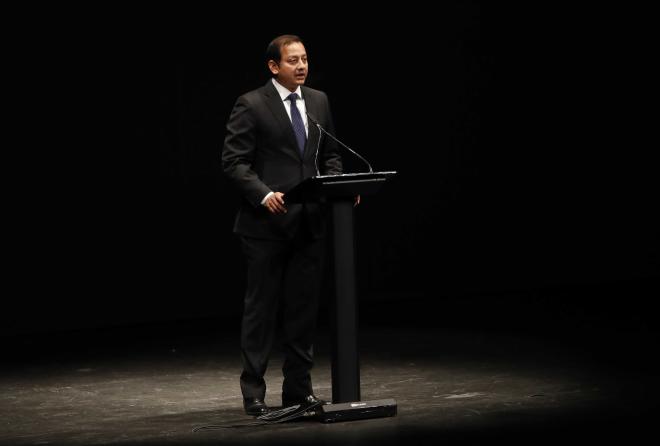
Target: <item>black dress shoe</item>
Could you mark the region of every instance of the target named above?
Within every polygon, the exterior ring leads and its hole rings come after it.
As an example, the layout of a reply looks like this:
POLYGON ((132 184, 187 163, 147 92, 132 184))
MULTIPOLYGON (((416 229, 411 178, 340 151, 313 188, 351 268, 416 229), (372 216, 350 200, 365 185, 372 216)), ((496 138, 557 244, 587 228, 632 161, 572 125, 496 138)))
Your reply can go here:
POLYGON ((268 408, 263 399, 255 398, 244 398, 244 408, 247 415, 255 416, 259 416, 268 413, 268 408))
POLYGON ((321 404, 325 404, 325 402, 314 395, 311 394, 304 397, 295 399, 289 399, 283 396, 282 401, 282 407, 288 407, 296 405, 311 405, 320 403, 321 404))

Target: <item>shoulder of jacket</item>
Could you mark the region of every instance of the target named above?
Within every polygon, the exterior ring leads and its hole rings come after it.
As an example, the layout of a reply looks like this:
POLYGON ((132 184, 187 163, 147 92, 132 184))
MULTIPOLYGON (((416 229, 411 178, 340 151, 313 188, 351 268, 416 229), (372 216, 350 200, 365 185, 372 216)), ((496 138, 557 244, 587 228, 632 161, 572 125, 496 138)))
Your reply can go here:
POLYGON ((257 99, 262 95, 262 91, 263 87, 261 88, 255 89, 245 93, 240 96, 239 98, 248 102, 252 102, 257 99))
POLYGON ((302 86, 301 88, 304 96, 305 95, 316 97, 327 98, 327 94, 325 92, 310 87, 302 86))

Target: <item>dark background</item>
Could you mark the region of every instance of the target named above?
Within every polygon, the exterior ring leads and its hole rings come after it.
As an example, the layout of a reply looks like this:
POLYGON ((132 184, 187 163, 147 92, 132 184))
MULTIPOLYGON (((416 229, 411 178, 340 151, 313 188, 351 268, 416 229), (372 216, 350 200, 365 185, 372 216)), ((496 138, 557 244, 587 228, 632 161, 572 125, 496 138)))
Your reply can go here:
POLYGON ((308 85, 329 93, 339 138, 370 160, 376 170, 397 170, 400 176, 378 196, 366 197, 356 212, 360 306, 363 316, 384 314, 389 325, 418 316, 437 325, 455 324, 467 315, 481 323, 528 329, 542 320, 547 327, 591 323, 642 330, 657 329, 658 235, 655 146, 647 140, 653 121, 644 104, 651 88, 648 11, 558 4, 497 7, 471 2, 443 2, 433 6, 384 7, 359 13, 340 5, 295 13, 290 21, 277 18, 274 9, 255 5, 245 10, 110 10, 42 11, 14 37, 7 60, 11 63, 9 134, 15 138, 6 148, 6 275, 1 334, 12 335, 204 318, 232 321, 240 319, 244 271, 238 243, 231 230, 239 199, 222 175, 219 157, 226 122, 236 97, 267 82, 263 56, 268 41, 282 33, 298 33, 305 41, 310 60, 308 85))

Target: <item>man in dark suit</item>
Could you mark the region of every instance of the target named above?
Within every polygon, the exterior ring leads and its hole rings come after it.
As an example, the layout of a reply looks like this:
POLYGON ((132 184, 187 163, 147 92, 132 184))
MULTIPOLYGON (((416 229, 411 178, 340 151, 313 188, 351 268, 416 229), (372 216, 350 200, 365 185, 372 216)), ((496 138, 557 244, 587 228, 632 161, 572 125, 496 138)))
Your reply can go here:
POLYGON ((223 170, 242 195, 242 204, 235 221, 234 230, 240 237, 248 271, 241 332, 241 345, 243 368, 240 380, 246 414, 258 416, 268 411, 265 401, 266 385, 264 378, 280 312, 281 319, 282 346, 284 350, 282 406, 318 401, 313 392, 310 372, 313 365, 312 342, 317 317, 323 262, 323 241, 325 223, 322 206, 318 204, 294 204, 286 202, 286 193, 303 179, 316 175, 317 165, 321 174, 341 174, 342 163, 335 144, 327 138, 322 138, 318 128, 308 120, 308 114, 329 132, 334 132, 327 96, 323 92, 303 86, 308 73, 307 53, 302 42, 298 36, 284 35, 273 40, 267 48, 266 62, 273 77, 264 86, 239 97, 229 118, 222 156, 223 170))

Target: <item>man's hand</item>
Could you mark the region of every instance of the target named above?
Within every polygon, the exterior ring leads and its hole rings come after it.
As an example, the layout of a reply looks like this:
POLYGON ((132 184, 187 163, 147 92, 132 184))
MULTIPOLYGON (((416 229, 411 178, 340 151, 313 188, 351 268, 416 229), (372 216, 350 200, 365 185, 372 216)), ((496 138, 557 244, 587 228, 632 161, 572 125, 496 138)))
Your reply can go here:
POLYGON ((283 198, 284 194, 280 192, 274 192, 265 202, 263 205, 267 208, 270 213, 275 214, 283 214, 287 212, 284 202, 283 198))
POLYGON ((355 198, 354 207, 357 207, 360 203, 361 200, 360 195, 357 195, 355 198))

